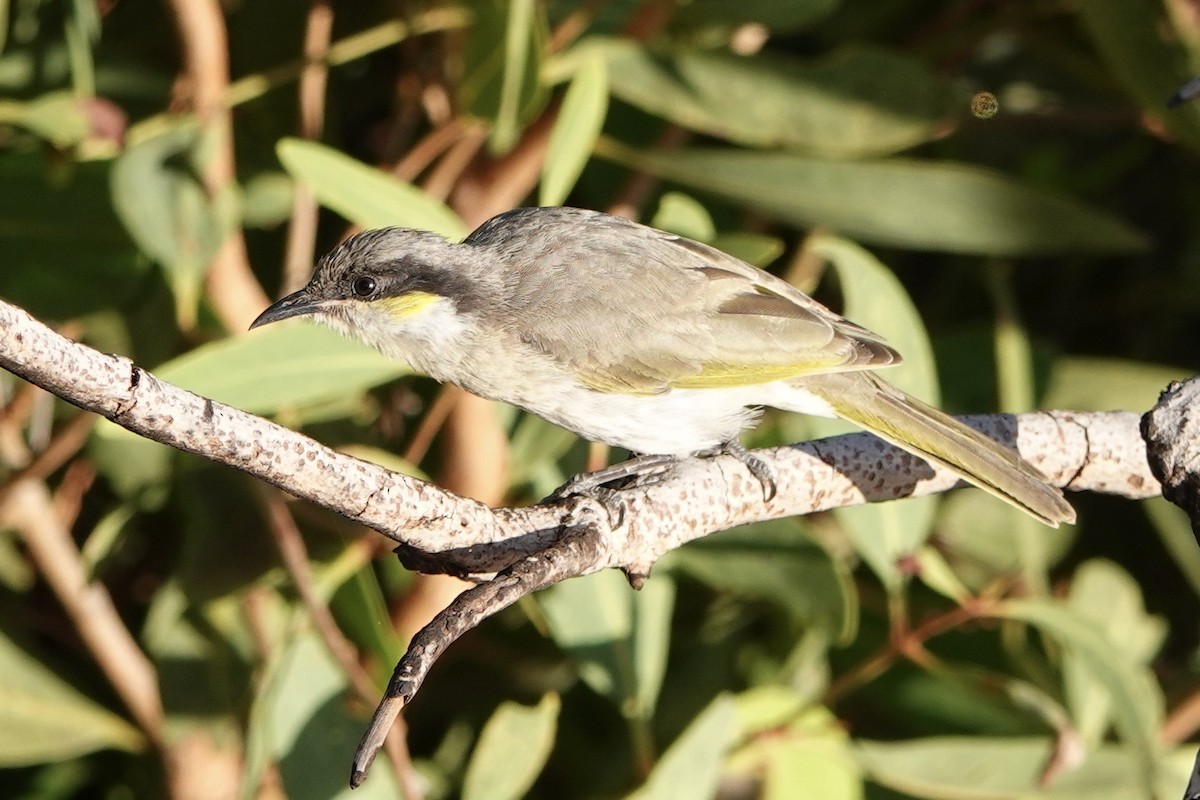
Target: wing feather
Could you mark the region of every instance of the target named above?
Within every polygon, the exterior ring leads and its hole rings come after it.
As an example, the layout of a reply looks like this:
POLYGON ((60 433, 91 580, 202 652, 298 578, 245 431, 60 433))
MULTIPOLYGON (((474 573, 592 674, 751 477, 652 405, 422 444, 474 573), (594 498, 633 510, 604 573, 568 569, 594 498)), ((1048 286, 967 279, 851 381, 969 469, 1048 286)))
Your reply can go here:
POLYGON ((700 388, 754 384, 820 373, 876 368, 898 363, 901 357, 877 335, 840 317, 778 278, 711 247, 616 217, 572 209, 544 209, 509 212, 529 214, 533 224, 499 226, 494 234, 482 228, 466 241, 504 251, 498 263, 510 265, 508 300, 496 320, 520 320, 519 338, 574 371, 585 383, 599 390, 628 393, 658 393, 674 387, 700 388))

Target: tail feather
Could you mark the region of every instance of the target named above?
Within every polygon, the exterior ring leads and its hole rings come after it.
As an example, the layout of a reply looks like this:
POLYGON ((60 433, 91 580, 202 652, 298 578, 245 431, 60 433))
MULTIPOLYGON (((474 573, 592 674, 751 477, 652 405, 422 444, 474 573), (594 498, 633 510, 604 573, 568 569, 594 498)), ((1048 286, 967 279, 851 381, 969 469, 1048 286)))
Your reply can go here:
POLYGON ((1044 476, 1017 453, 972 429, 937 409, 909 396, 869 372, 848 372, 810 376, 797 384, 828 403, 837 415, 860 426, 891 443, 948 470, 1054 528, 1061 522, 1075 522, 1075 512, 1058 489, 1049 485, 1044 476))

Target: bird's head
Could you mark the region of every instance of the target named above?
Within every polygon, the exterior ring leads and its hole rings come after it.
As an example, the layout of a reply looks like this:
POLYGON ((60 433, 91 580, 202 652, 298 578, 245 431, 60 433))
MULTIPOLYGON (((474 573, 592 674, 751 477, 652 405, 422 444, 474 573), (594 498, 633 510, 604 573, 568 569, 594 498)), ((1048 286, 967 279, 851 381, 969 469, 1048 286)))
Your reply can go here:
POLYGON ((347 240, 322 258, 307 286, 277 301, 258 316, 251 328, 293 317, 308 316, 358 338, 388 354, 411 360, 413 344, 435 344, 460 332, 471 314, 484 303, 484 277, 475 266, 471 247, 453 244, 433 233, 401 228, 387 228, 363 232, 347 240))

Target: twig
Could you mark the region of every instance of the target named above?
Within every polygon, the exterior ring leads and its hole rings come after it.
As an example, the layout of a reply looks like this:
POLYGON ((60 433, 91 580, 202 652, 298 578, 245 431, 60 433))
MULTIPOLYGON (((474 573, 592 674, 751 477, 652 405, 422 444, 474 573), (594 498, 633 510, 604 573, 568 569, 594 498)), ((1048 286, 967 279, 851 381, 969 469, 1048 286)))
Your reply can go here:
MULTIPOLYGON (((330 45, 333 22, 333 13, 328 0, 312 0, 307 17, 304 45, 305 68, 301 74, 298 89, 299 115, 299 135, 306 139, 319 139, 323 127, 325 93, 329 69, 323 60, 330 45)), ((301 181, 295 185, 285 252, 283 276, 283 293, 287 294, 299 289, 306 283, 311 271, 317 235, 318 209, 313 191, 301 181)))
MULTIPOLYGON (((377 696, 377 688, 359 662, 355 647, 343 634, 316 588, 303 538, 284 502, 276 490, 263 488, 262 495, 267 511, 270 531, 283 560, 285 567, 318 634, 347 677, 354 692, 369 706, 377 696)), ((388 737, 386 750, 395 772, 405 791, 406 800, 421 800, 423 792, 406 745, 404 726, 398 725, 392 729, 388 737)))
POLYGON ((524 559, 498 574, 494 579, 465 591, 412 639, 405 655, 397 665, 384 697, 380 703, 355 753, 350 781, 352 788, 362 783, 386 733, 405 705, 412 700, 437 658, 462 634, 527 595, 572 576, 590 571, 603 551, 600 527, 582 516, 579 522, 569 526, 560 540, 537 555, 524 559))
MULTIPOLYGON (((223 98, 229 84, 228 43, 222 10, 217 0, 168 0, 184 52, 184 61, 193 107, 197 115, 214 129, 220 140, 202 177, 208 197, 218 197, 230 190, 235 180, 232 123, 223 98)), ((242 234, 240 229, 230 232, 215 255, 206 275, 207 292, 216 313, 228 330, 243 330, 269 302, 251 269, 242 234)))
POLYGON ((19 532, 33 561, 64 608, 81 639, 148 739, 167 756, 163 728, 163 711, 154 668, 123 623, 103 584, 89 581, 80 552, 66 527, 60 523, 47 488, 40 481, 22 480, 8 488, 0 512, 5 523, 19 532))

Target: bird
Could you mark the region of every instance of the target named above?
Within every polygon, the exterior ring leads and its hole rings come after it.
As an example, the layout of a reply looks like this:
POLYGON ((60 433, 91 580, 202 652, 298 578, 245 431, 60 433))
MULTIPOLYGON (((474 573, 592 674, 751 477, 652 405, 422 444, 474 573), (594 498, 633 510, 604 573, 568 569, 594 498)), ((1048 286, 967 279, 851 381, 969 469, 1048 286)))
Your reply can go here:
POLYGON ((567 207, 518 208, 490 218, 459 243, 427 231, 396 227, 364 231, 349 238, 319 260, 309 284, 269 306, 250 327, 305 315, 361 341, 435 379, 530 412, 588 439, 642 455, 567 485, 582 492, 617 481, 659 474, 689 456, 725 453, 736 455, 763 484, 766 500, 774 494, 775 480, 765 463, 741 446, 739 435, 755 424, 763 407, 843 418, 983 489, 1052 527, 1076 518, 1061 492, 1017 453, 886 382, 876 371, 901 363, 901 355, 876 334, 831 311, 784 280, 703 243, 606 213, 567 207))

